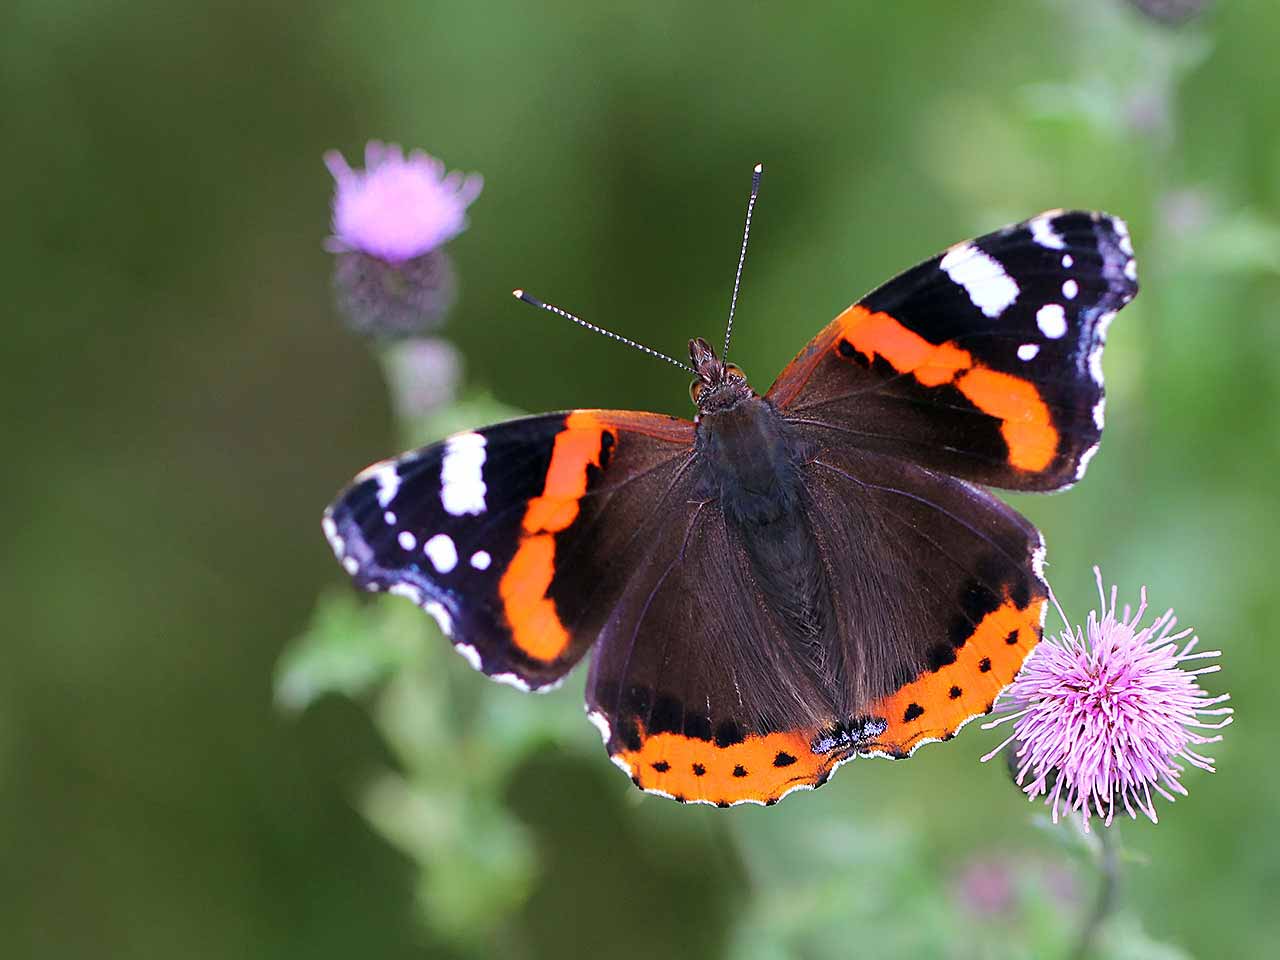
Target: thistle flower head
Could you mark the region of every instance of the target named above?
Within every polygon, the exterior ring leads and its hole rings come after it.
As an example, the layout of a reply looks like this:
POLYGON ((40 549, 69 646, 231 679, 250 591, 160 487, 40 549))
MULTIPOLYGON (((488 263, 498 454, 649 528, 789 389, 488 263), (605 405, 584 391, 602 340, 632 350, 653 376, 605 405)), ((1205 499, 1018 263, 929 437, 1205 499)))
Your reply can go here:
POLYGON ((364 171, 353 170, 337 150, 325 153, 325 161, 336 182, 332 222, 333 234, 327 245, 332 252, 360 252, 392 264, 402 263, 431 251, 466 229, 466 209, 478 196, 484 183, 478 174, 446 173, 444 163, 417 149, 406 157, 399 145, 371 141, 367 144, 364 171))
POLYGON ((1136 612, 1126 606, 1117 617, 1117 589, 1112 587, 1109 602, 1096 566, 1101 612, 1091 612, 1084 628, 1072 628, 1058 606, 1066 628, 1057 640, 1045 637, 997 704, 997 717, 984 728, 1013 723, 1012 734, 982 760, 989 760, 1010 744, 1015 744, 1011 765, 1017 783, 1030 798, 1044 795, 1056 821, 1061 813, 1078 813, 1086 830, 1095 815, 1109 826, 1119 805, 1133 819, 1139 811, 1156 823, 1155 795, 1172 802, 1177 794, 1187 794, 1180 778, 1188 765, 1214 772, 1213 761, 1198 749, 1222 738, 1212 732, 1231 723, 1233 709, 1223 706, 1230 695, 1211 696, 1199 686, 1199 677, 1220 670, 1217 664, 1192 667, 1197 662, 1221 656, 1219 651, 1196 651, 1197 639, 1189 628, 1175 632, 1177 622, 1171 609, 1141 628, 1147 605, 1145 587, 1136 612))

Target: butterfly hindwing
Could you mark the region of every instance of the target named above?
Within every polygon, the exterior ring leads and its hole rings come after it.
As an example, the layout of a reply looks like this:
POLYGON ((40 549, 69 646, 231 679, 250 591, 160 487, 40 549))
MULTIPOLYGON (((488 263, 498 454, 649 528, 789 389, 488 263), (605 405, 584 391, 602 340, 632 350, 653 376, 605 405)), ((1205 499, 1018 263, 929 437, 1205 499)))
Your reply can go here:
POLYGON ((794 554, 781 542, 763 550, 781 552, 797 573, 788 590, 826 595, 811 635, 796 630, 761 584, 775 565, 710 503, 691 503, 646 564, 639 565, 599 641, 588 685, 588 707, 613 759, 642 789, 684 800, 724 805, 774 802, 793 789, 822 785, 838 765, 858 755, 906 756, 923 742, 951 737, 968 719, 986 712, 1040 638, 1047 591, 1038 571, 1043 549, 1037 530, 1010 508, 978 487, 876 454, 824 443, 826 435, 806 436, 801 534, 813 551, 794 554))
POLYGON ((835 523, 823 528, 824 549, 832 558, 854 554, 868 541, 876 543, 874 563, 844 567, 833 587, 842 627, 836 659, 854 665, 856 710, 884 727, 858 747, 858 753, 904 757, 924 742, 949 738, 968 720, 989 711, 999 691, 1011 681, 1041 637, 1048 592, 1041 570, 1045 550, 1038 530, 1014 510, 980 487, 881 455, 824 441, 815 429, 810 463, 810 488, 824 516, 842 508, 865 518, 860 527, 835 523))
POLYGON ((1136 271, 1127 230, 1122 220, 1101 213, 1054 211, 954 247, 895 278, 843 312, 802 351, 776 381, 767 396, 790 417, 819 423, 851 444, 883 452, 973 481, 1016 490, 1055 490, 1079 480, 1100 439, 1103 420, 1102 348, 1111 317, 1137 293, 1136 271))
POLYGON ((610 578, 592 558, 612 556, 626 539, 636 536, 692 448, 692 423, 657 415, 587 410, 525 418, 462 434, 365 469, 325 512, 324 529, 337 558, 360 587, 405 595, 431 613, 471 665, 494 678, 527 689, 544 689, 559 681, 589 648, 618 576, 610 578))

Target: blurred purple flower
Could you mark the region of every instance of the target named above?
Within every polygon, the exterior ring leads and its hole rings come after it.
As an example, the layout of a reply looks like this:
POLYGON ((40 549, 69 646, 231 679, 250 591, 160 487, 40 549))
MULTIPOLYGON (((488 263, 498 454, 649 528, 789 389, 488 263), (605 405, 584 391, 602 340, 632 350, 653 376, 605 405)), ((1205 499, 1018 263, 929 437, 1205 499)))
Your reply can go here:
POLYGON ((353 171, 338 151, 326 152, 324 159, 336 182, 332 221, 333 235, 326 246, 332 253, 360 252, 396 265, 423 255, 463 232, 467 224, 465 211, 480 193, 484 182, 478 174, 446 173, 444 163, 417 149, 405 157, 399 145, 371 141, 366 146, 365 171, 353 171))
POLYGON ((1210 0, 1128 0, 1129 4, 1152 19, 1168 25, 1180 25, 1203 13, 1210 5, 1210 0))
POLYGON ((1045 795, 1056 823, 1060 813, 1078 812, 1086 830, 1093 815, 1110 825, 1118 802, 1133 819, 1138 811, 1157 822, 1153 792, 1170 801, 1187 792, 1180 781, 1186 763, 1213 773, 1213 760, 1194 749, 1222 738, 1197 732, 1221 729, 1231 722, 1232 708, 1220 706, 1230 695, 1212 697, 1198 686, 1198 677, 1221 669, 1215 664, 1188 670, 1188 662, 1221 656, 1219 651, 1195 652, 1197 639, 1189 628, 1175 633, 1176 620, 1171 609, 1143 628, 1138 626, 1147 609, 1145 587, 1136 613, 1126 606, 1117 619, 1115 586, 1108 605, 1099 569, 1095 567, 1102 613, 1091 612, 1085 629, 1072 629, 1059 605, 1058 610, 1067 628, 1056 641, 1048 637, 1035 650, 1012 685, 1003 693, 996 711, 1002 715, 983 726, 987 729, 1012 721, 1013 734, 982 760, 987 761, 1015 741, 1014 779, 1030 798, 1045 795))
POLYGON ((1013 864, 1003 859, 982 858, 971 860, 964 865, 955 879, 954 890, 958 902, 964 907, 967 914, 985 919, 1011 914, 1016 904, 1016 878, 1013 864))
POLYGON ((1037 885, 1052 900, 1068 906, 1075 906, 1080 899, 1075 878, 1069 869, 1058 863, 1005 855, 980 854, 963 863, 952 879, 951 888, 953 899, 963 910, 965 915, 980 922, 996 919, 1015 919, 1021 901, 1030 886, 1037 885))
POLYGON ((446 174, 443 163, 418 150, 406 157, 399 145, 371 141, 366 147, 366 170, 354 172, 336 150, 325 154, 325 162, 336 180, 331 235, 325 247, 337 255, 333 280, 339 306, 357 332, 391 336, 413 335, 434 327, 454 301, 456 284, 452 263, 441 245, 466 229, 466 209, 483 188, 480 175, 446 174))

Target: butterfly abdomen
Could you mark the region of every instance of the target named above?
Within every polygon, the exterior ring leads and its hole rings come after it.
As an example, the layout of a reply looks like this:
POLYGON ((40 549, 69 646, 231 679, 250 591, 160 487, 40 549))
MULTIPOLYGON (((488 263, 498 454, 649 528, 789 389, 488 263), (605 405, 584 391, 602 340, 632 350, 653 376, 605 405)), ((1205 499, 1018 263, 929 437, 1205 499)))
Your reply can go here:
POLYGON ((836 627, 828 578, 803 503, 798 444, 795 433, 768 402, 753 395, 727 410, 699 417, 698 446, 709 487, 718 501, 735 540, 742 545, 756 589, 795 654, 794 661, 807 671, 817 690, 832 690, 835 685, 834 668, 825 654, 836 627))

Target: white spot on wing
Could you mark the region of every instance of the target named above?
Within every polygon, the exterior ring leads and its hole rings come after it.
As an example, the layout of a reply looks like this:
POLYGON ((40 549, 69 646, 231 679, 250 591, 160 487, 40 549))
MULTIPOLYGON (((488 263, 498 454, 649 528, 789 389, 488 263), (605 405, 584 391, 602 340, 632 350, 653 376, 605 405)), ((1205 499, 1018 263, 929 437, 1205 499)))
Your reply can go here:
POLYGON ((1095 405, 1092 412, 1093 418, 1095 425, 1100 432, 1104 429, 1105 421, 1105 397, 1101 397, 1095 405))
POLYGON ((482 670, 482 665, 480 656, 474 646, 459 643, 454 645, 455 651, 465 659, 472 668, 478 671, 482 670))
POLYGON ((1073 257, 1069 254, 1064 254, 1061 263, 1064 268, 1071 268, 1074 263, 1073 257))
POLYGON ((397 464, 393 461, 382 461, 372 465, 356 476, 358 482, 372 479, 376 481, 378 489, 376 495, 379 506, 386 508, 390 502, 395 497, 400 485, 400 479, 397 464))
POLYGON ((486 551, 481 550, 476 552, 471 556, 470 561, 471 566, 478 570, 485 570, 490 566, 491 560, 490 554, 486 551))
POLYGON ((384 512, 384 520, 387 525, 394 526, 397 521, 397 515, 392 511, 388 510, 384 512))
POLYGON ((970 243, 964 243, 952 248, 941 260, 940 267, 951 279, 965 290, 971 301, 988 317, 997 318, 1018 296, 1018 287, 998 262, 970 243))
POLYGON ((344 557, 342 560, 342 565, 345 571, 350 575, 354 576, 358 570, 358 563, 354 557, 344 557))
POLYGON ((486 486, 483 479, 483 466, 485 462, 485 440, 483 436, 475 432, 455 435, 446 441, 441 468, 441 502, 447 512, 455 516, 483 513, 486 509, 486 486))
POLYGON ((1037 311, 1036 319, 1039 327, 1046 337, 1054 339, 1063 337, 1067 331, 1067 326, 1064 308, 1057 304, 1046 304, 1037 311))
POLYGON ((388 592, 394 595, 405 597, 417 605, 421 606, 423 599, 422 591, 415 585, 404 583, 397 583, 392 585, 388 588, 388 592))
MULTIPOLYGON (((423 607, 435 620, 441 631, 448 637, 453 636, 453 625, 451 616, 443 605, 435 601, 428 601, 423 607)), ((476 668, 480 669, 477 661, 476 668)))
POLYGON ((1043 247, 1053 249, 1063 249, 1065 245, 1063 238, 1053 230, 1050 215, 1043 215, 1033 219, 1028 223, 1031 229, 1033 241, 1043 247))
POLYGON ((1101 342, 1105 343, 1109 327, 1116 314, 1114 311, 1109 311, 1099 315, 1097 322, 1096 335, 1101 342))
POLYGON ((1068 279, 1063 283, 1062 288, 1063 296, 1069 300, 1074 299, 1077 295, 1079 290, 1078 283, 1072 279, 1068 279))
POLYGON ((416 538, 410 531, 401 531, 398 535, 398 542, 402 549, 409 551, 415 549, 417 543, 416 538))
POLYGON ((611 736, 611 727, 607 718, 600 711, 592 711, 588 713, 588 719, 599 732, 603 743, 607 746, 611 736))
POLYGON ((336 523, 332 520, 331 516, 326 513, 322 520, 322 530, 336 557, 341 560, 345 555, 345 540, 337 532, 336 523))
POLYGON ((1136 260, 1130 258, 1126 263, 1124 269, 1124 275, 1131 281, 1136 282, 1137 278, 1136 260))
POLYGON ((531 689, 529 684, 515 674, 510 672, 506 673, 491 675, 491 679, 495 682, 513 687, 523 692, 530 692, 531 689))
POLYGON ((1099 447, 1096 443, 1095 445, 1084 451, 1081 457, 1075 478, 1077 481, 1083 478, 1091 460, 1096 454, 1099 447))
POLYGON ((1037 344, 1027 343, 1019 346, 1017 350, 1017 356, 1024 361, 1028 361, 1036 357, 1040 349, 1037 344))
POLYGON ((430 538, 424 546, 424 550, 438 573, 444 574, 450 572, 456 567, 458 559, 457 551, 453 541, 447 534, 439 533, 430 538))

